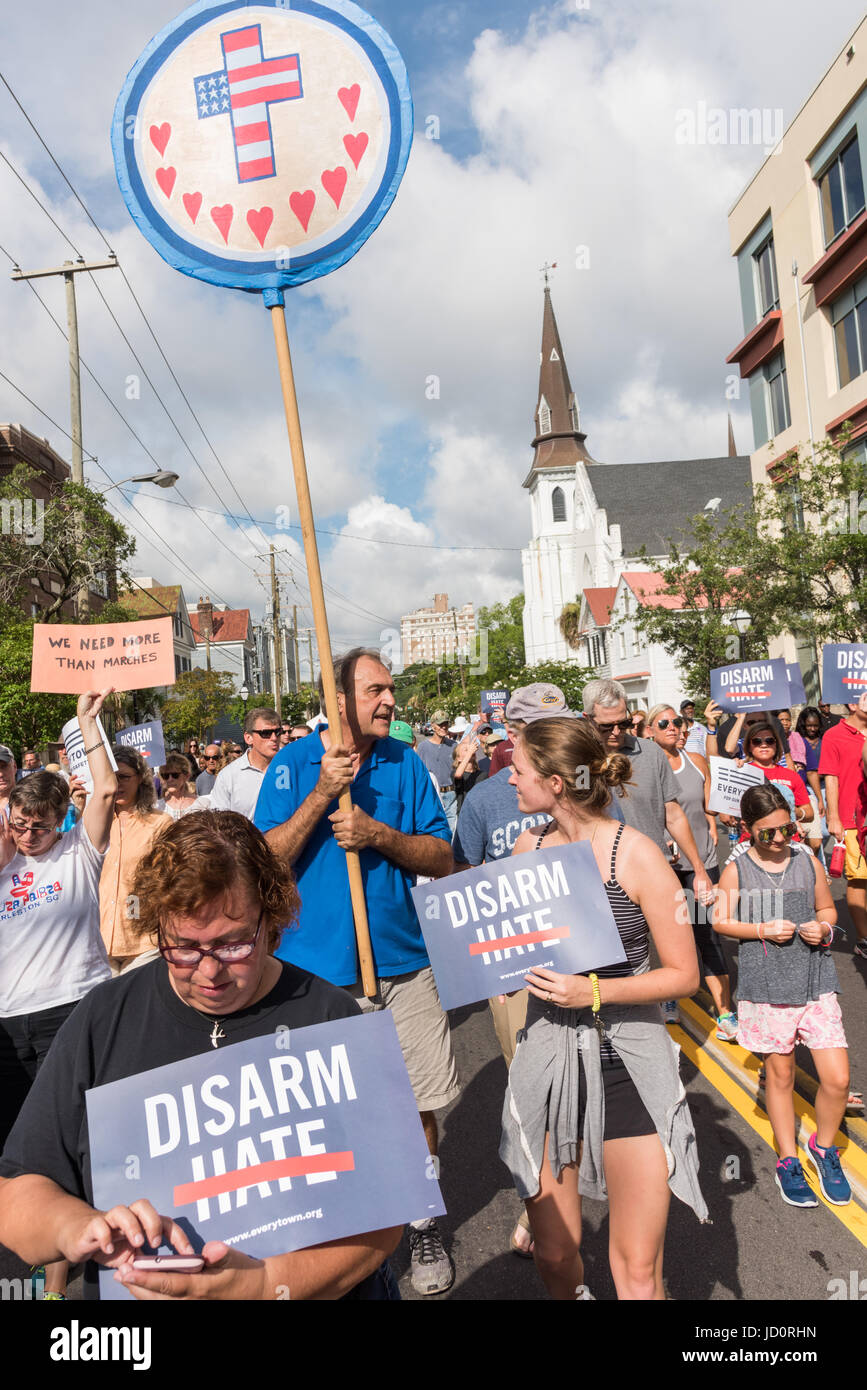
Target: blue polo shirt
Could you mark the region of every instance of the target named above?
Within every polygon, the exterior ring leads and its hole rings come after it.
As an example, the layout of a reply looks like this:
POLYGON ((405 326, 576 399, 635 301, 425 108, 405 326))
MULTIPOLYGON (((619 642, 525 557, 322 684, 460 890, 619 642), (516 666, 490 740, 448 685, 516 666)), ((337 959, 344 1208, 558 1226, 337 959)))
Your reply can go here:
MULTIPOLYGON (((336 843, 328 816, 339 808, 336 798, 327 808, 294 867, 302 905, 298 927, 285 932, 276 955, 341 987, 356 983, 359 973, 345 853, 336 843)), ((425 766, 410 747, 390 737, 378 739, 351 786, 352 798, 368 815, 409 836, 433 835, 450 844, 448 823, 425 766)), ((374 850, 362 849, 360 856, 376 975, 386 978, 427 967, 429 961, 410 894, 416 878, 374 850)), ((288 745, 275 756, 264 775, 254 816, 255 825, 264 833, 288 821, 317 785, 324 749, 318 728, 312 735, 288 745)))

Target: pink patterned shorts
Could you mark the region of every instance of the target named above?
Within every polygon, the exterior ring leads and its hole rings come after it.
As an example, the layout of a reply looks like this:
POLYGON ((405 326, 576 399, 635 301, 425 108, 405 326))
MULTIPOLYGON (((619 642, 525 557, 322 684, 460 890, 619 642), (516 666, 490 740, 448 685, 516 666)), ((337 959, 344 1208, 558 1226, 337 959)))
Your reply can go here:
POLYGON ((740 1045, 755 1053, 789 1054, 794 1050, 795 1042, 799 1041, 812 1050, 847 1047, 838 998, 836 992, 829 992, 804 1005, 788 1006, 739 1000, 737 1007, 738 1025, 737 1040, 740 1045))

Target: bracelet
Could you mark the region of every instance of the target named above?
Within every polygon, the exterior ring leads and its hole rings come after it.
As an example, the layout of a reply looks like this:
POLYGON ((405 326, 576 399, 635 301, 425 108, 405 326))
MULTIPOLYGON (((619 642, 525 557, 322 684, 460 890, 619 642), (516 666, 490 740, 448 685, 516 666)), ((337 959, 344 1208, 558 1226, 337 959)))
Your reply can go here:
POLYGON ((763 939, 763 931, 764 923, 760 922, 757 926, 757 939, 763 939))
POLYGON ((820 944, 828 948, 832 944, 834 936, 834 929, 833 925, 826 921, 820 921, 819 925, 828 929, 830 933, 828 940, 820 943, 820 944))
POLYGON ((104 746, 101 740, 100 742, 90 747, 83 750, 84 754, 86 755, 104 746))
POLYGON ((591 972, 588 977, 592 987, 592 1012, 597 1015, 601 1008, 601 996, 597 974, 591 972))

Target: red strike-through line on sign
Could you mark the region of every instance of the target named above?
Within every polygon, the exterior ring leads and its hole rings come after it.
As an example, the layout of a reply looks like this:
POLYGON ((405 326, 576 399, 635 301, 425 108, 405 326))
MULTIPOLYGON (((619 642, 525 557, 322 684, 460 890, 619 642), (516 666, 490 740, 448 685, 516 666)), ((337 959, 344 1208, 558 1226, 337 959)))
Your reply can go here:
POLYGON ((732 691, 728 698, 732 699, 745 698, 758 698, 756 697, 770 698, 771 691, 755 691, 743 690, 732 691))
POLYGON ((175 1208, 199 1200, 285 1177, 290 1178, 325 1172, 345 1172, 354 1170, 354 1155, 351 1150, 337 1153, 279 1159, 180 1185, 174 1188, 173 1201, 175 1208))
POLYGON ((530 933, 496 939, 485 942, 470 943, 468 950, 471 956, 489 953, 496 950, 513 949, 517 946, 551 940, 561 940, 570 937, 570 927, 565 927, 548 929, 530 933))
POLYGON ((855 685, 867 685, 867 676, 845 676, 841 678, 844 684, 855 685))

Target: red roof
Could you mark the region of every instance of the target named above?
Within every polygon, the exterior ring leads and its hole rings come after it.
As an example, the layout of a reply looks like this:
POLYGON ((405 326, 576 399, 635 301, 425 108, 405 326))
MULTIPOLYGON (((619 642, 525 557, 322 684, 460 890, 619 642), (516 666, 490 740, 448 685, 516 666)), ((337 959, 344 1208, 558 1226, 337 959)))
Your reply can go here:
MULTIPOLYGON (((658 572, 623 572, 621 576, 642 606, 658 606, 673 610, 681 609, 685 606, 683 597, 663 592, 667 587, 664 576, 658 572)), ((697 606, 707 606, 703 602, 697 606)))
POLYGON ((651 676, 649 671, 639 671, 641 672, 632 673, 624 675, 619 673, 616 677, 616 680, 621 681, 628 681, 651 676))
MULTIPOLYGON (((213 643, 243 642, 247 640, 250 623, 250 611, 247 609, 222 611, 214 610, 212 615, 213 627, 213 635, 211 639, 213 643)), ((197 645, 205 645, 204 639, 199 632, 199 612, 195 611, 190 613, 190 621, 197 645)))
POLYGON ((592 617, 598 628, 605 627, 609 624, 611 610, 617 590, 616 587, 585 588, 583 594, 592 617))

